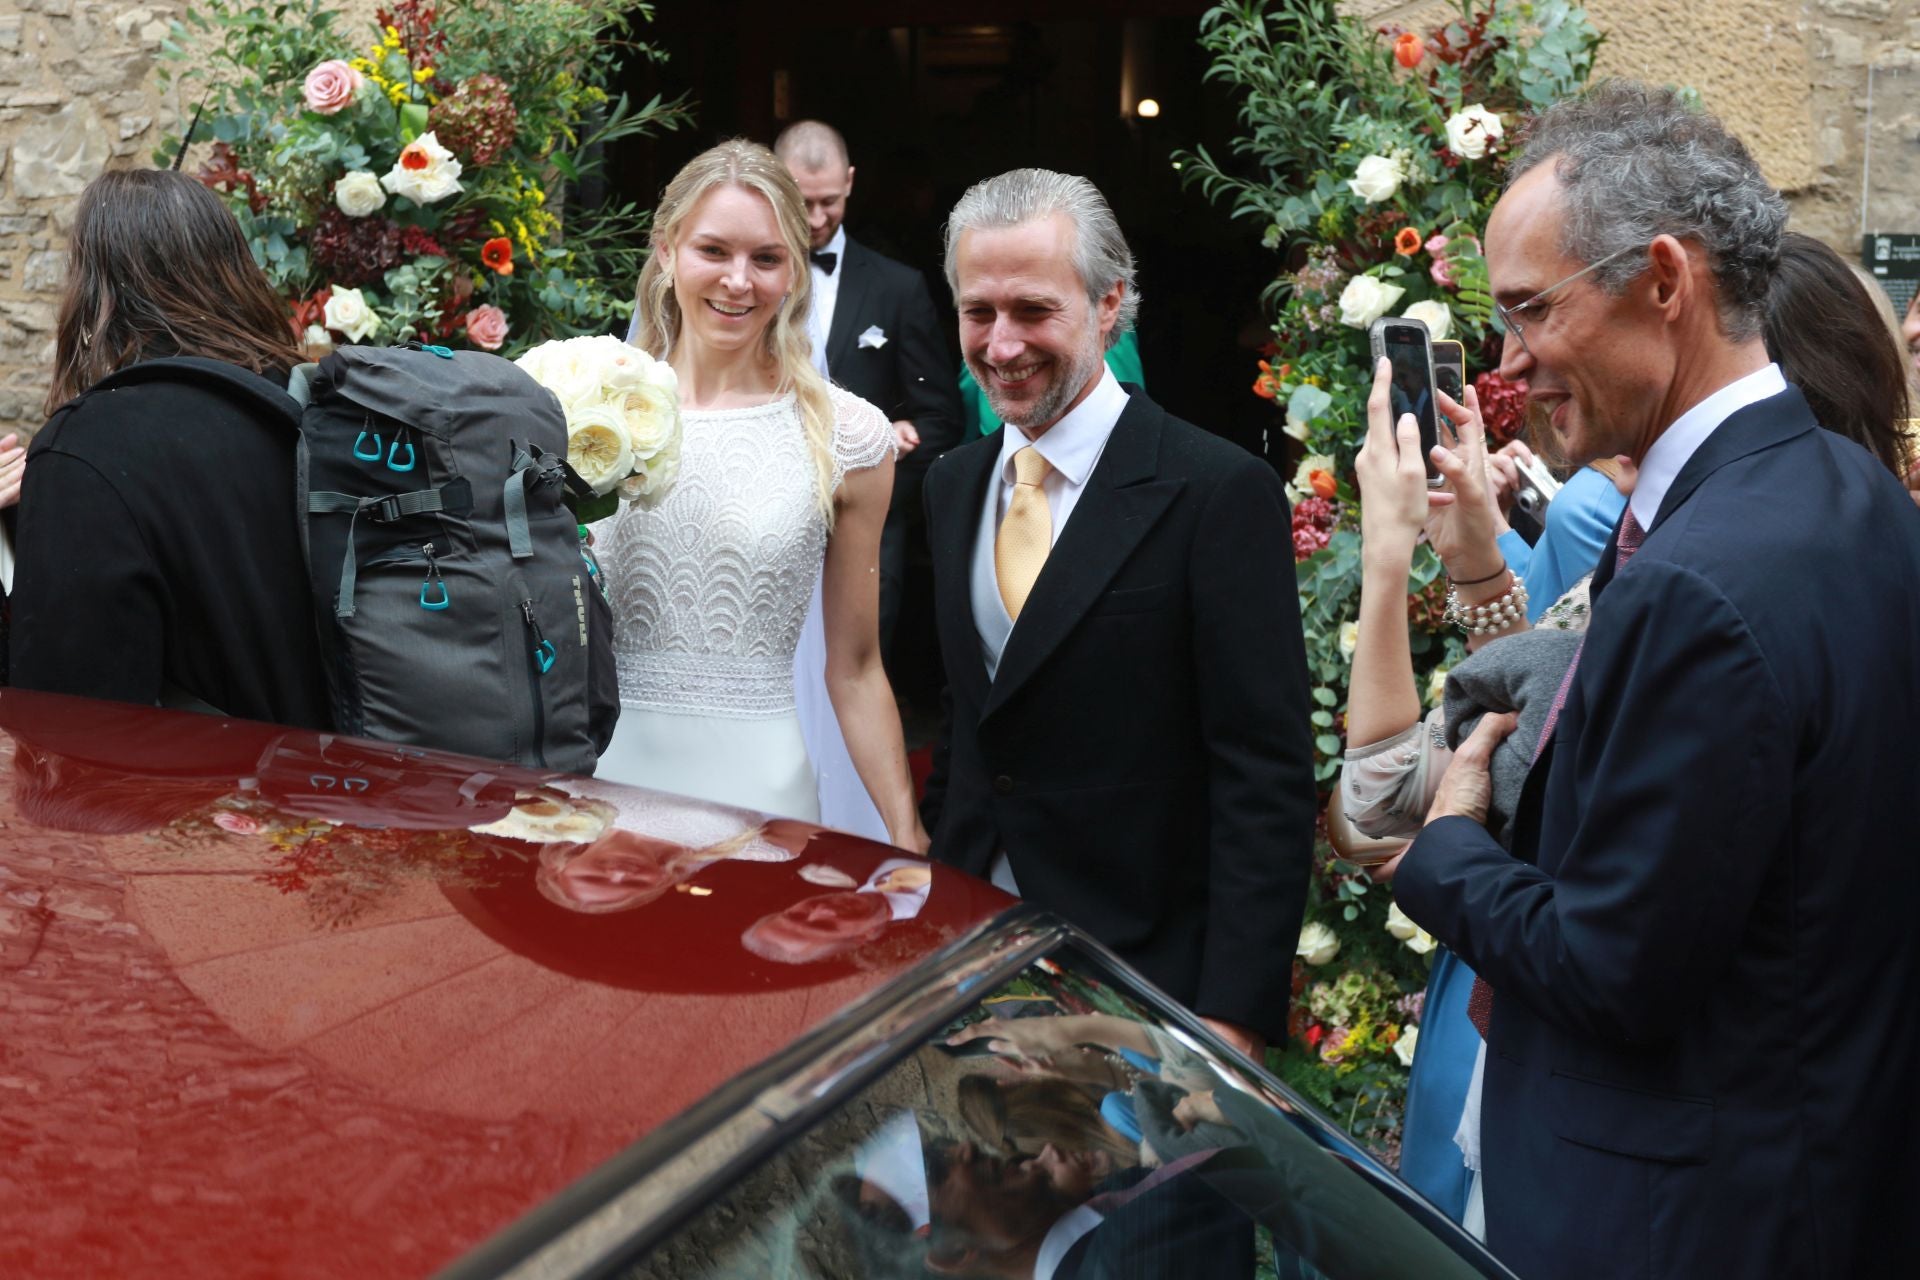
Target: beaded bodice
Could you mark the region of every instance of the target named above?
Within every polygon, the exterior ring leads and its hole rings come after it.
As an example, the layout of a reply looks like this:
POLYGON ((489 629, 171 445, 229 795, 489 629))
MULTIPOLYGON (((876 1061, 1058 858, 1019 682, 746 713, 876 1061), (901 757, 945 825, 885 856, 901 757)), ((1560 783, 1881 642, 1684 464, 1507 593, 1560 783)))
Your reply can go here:
MULTIPOLYGON (((792 662, 826 545, 827 529, 816 499, 816 477, 795 399, 791 394, 752 408, 686 412, 678 478, 664 500, 651 509, 629 504, 595 529, 597 549, 611 592, 622 705, 698 714, 758 717, 787 713, 794 708, 792 662)), ((873 405, 835 388, 834 488, 848 471, 878 465, 894 447, 891 426, 873 405)))

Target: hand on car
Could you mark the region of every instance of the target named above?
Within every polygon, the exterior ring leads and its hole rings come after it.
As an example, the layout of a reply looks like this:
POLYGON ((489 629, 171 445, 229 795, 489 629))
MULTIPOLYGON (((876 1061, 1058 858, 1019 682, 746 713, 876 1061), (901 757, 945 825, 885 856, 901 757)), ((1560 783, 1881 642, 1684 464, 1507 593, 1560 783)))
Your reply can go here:
POLYGON ((1212 1091, 1187 1094, 1176 1103, 1171 1114, 1174 1121, 1182 1130, 1190 1131, 1200 1123, 1223 1125, 1229 1124, 1217 1103, 1212 1091))
POLYGON ((1201 1018, 1206 1025, 1230 1045, 1256 1063, 1264 1062, 1265 1038, 1253 1030, 1228 1022, 1211 1018, 1201 1018))

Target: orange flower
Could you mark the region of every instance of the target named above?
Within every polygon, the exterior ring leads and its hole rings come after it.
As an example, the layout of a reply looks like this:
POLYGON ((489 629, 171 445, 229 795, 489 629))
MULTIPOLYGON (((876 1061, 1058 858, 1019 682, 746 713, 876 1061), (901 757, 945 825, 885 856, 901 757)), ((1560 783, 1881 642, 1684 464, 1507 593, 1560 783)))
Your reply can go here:
POLYGON ((1395 253, 1402 256, 1410 256, 1418 252, 1423 246, 1424 238, 1419 229, 1410 226, 1400 229, 1395 238, 1395 253))
POLYGON ((1403 33, 1394 40, 1393 48, 1394 56, 1401 66, 1410 69, 1416 67, 1423 59, 1426 51, 1424 42, 1419 35, 1412 33, 1403 33))
POLYGON ((1286 374, 1288 367, 1283 364, 1277 373, 1266 360, 1261 360, 1257 363, 1261 372, 1254 382, 1252 389, 1255 395, 1271 400, 1276 399, 1281 384, 1286 374))
POLYGON ((428 168, 431 161, 424 148, 410 145, 401 152, 399 159, 401 167, 409 170, 420 171, 428 168))
POLYGON ((1328 471, 1316 469, 1309 473, 1309 485, 1317 496, 1324 499, 1333 499, 1337 492, 1337 483, 1334 476, 1328 471))
POLYGON ((481 254, 482 264, 504 277, 513 274, 513 264, 512 243, 509 238, 503 236, 488 240, 483 247, 481 254))

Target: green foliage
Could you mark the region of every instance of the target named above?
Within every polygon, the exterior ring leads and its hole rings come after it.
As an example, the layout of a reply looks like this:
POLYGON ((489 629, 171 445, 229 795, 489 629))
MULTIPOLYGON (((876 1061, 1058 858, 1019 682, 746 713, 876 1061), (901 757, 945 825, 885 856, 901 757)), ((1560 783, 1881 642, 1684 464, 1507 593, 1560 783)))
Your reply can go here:
MULTIPOLYGON (((357 287, 381 321, 376 342, 410 337, 468 346, 467 321, 480 307, 498 306, 507 316, 509 356, 548 338, 601 332, 631 309, 631 289, 644 250, 647 213, 629 204, 561 215, 561 191, 602 170, 606 143, 680 126, 688 119, 684 103, 655 98, 641 105, 606 92, 622 59, 665 56, 635 34, 653 10, 615 0, 473 0, 432 10, 419 0, 397 0, 374 27, 348 34, 324 0, 211 0, 191 7, 163 46, 163 79, 204 108, 194 140, 215 142, 214 154, 195 176, 227 198, 263 270, 291 303, 297 332, 319 323, 334 288, 357 287), (402 150, 429 133, 460 162, 457 191, 408 198, 390 186, 373 211, 336 209, 336 184, 350 174, 363 184, 398 174, 402 150), (361 81, 349 103, 329 113, 309 108, 303 88, 309 72, 323 62, 346 63, 361 81), (482 260, 489 241, 511 246, 511 272, 482 260)), ((182 142, 168 137, 154 157, 171 164, 182 142)))

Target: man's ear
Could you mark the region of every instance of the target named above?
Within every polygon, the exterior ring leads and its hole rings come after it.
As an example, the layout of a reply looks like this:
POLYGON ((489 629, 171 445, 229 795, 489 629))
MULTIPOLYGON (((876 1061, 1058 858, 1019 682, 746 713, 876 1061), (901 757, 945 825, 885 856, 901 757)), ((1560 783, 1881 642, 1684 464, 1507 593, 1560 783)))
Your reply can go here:
POLYGON ((926 1256, 925 1265, 928 1272, 936 1275, 965 1276, 977 1274, 980 1257, 978 1249, 948 1245, 931 1249, 926 1256))
POLYGON ((854 184, 855 168, 850 163, 846 169, 845 181, 846 185, 846 196, 850 197, 852 193, 854 184))
MULTIPOLYGON (((1652 240, 1647 250, 1648 268, 1646 283, 1649 300, 1670 321, 1676 318, 1689 299, 1694 296, 1701 283, 1695 269, 1707 272, 1711 270, 1703 250, 1696 256, 1675 236, 1664 234, 1652 240)), ((1706 284, 1711 299, 1711 280, 1706 284)))
POLYGON ((1109 337, 1116 322, 1118 313, 1127 286, 1125 280, 1117 280, 1111 288, 1097 300, 1095 307, 1097 324, 1103 340, 1109 337))

